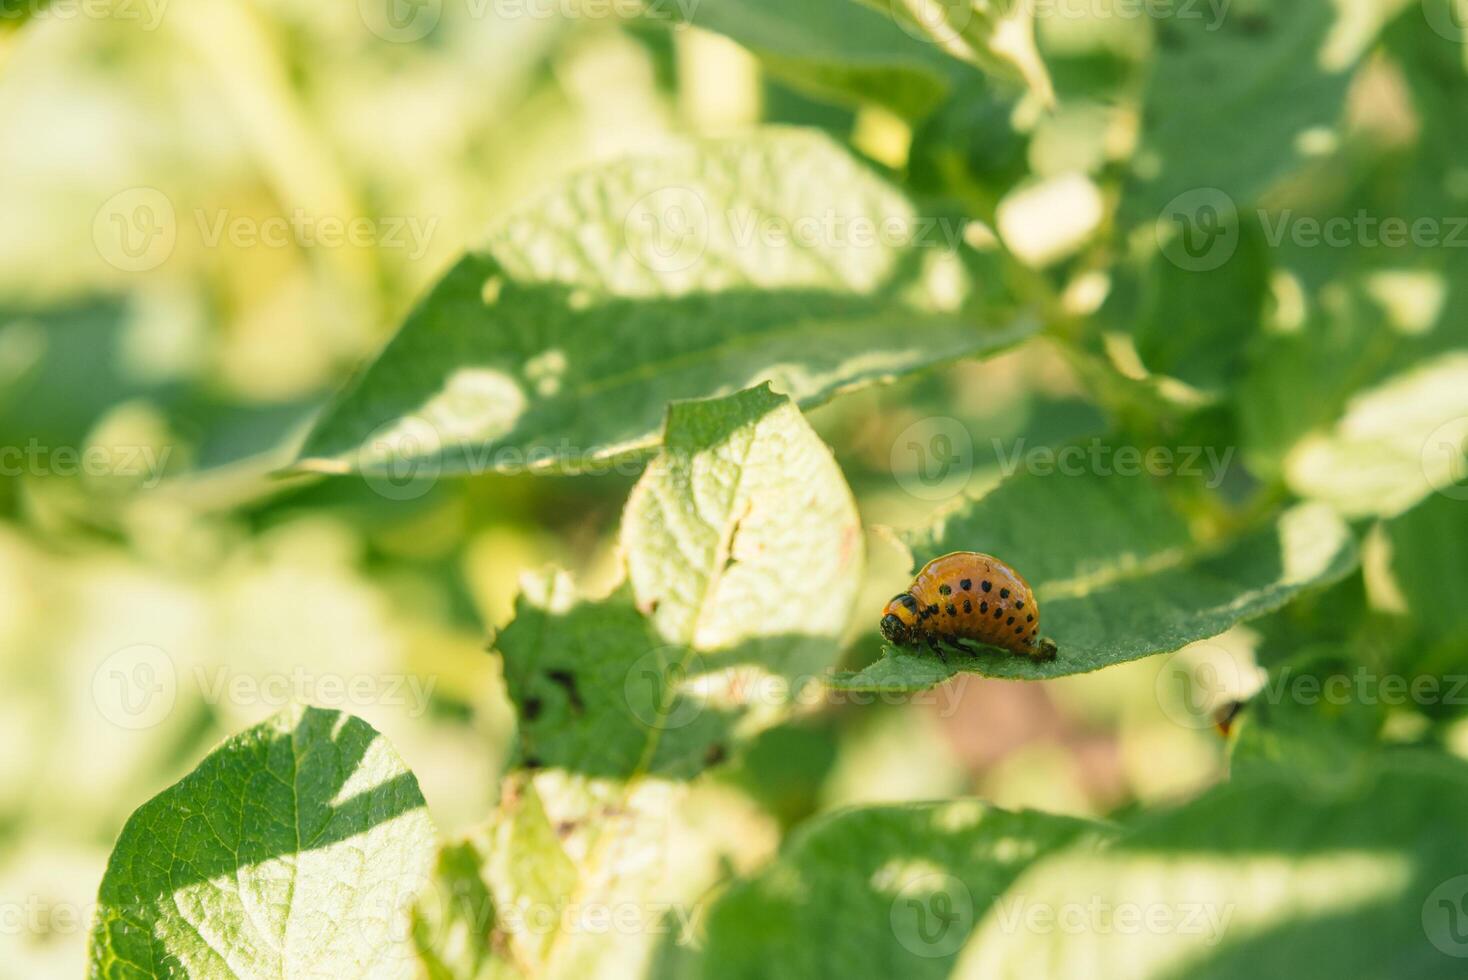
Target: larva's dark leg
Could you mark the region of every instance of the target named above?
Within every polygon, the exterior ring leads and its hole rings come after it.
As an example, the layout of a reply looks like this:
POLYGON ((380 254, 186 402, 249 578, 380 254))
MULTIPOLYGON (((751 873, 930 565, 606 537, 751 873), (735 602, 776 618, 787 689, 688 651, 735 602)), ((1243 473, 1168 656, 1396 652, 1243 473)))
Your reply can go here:
POLYGON ((924 637, 931 651, 936 654, 945 665, 947 664, 947 658, 946 653, 939 645, 937 635, 933 633, 929 633, 924 637))

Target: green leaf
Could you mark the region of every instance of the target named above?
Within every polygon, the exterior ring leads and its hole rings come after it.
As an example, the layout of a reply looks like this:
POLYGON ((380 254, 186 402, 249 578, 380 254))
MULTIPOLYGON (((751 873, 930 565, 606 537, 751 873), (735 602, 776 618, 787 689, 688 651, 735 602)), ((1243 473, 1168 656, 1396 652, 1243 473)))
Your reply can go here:
POLYGON ((780 4, 775 0, 701 0, 692 11, 696 26, 725 35, 756 54, 771 74, 816 95, 846 102, 875 102, 911 119, 924 116, 937 106, 963 69, 931 44, 900 28, 893 18, 849 0, 810 0, 799 5, 780 4))
POLYGON ((1340 5, 1329 0, 1302 0, 1284 5, 1261 0, 1235 0, 1224 16, 1158 17, 1156 58, 1144 99, 1141 137, 1125 207, 1128 224, 1156 220, 1179 195, 1217 189, 1242 206, 1253 202, 1282 177, 1310 162, 1299 140, 1301 133, 1338 133, 1352 70, 1365 43, 1338 29, 1340 5))
POLYGON ((593 779, 560 772, 517 773, 506 779, 502 803, 483 829, 442 852, 435 890, 426 894, 419 912, 417 938, 424 972, 450 980, 532 977, 542 980, 654 976, 674 958, 694 956, 693 944, 706 896, 728 862, 770 832, 724 795, 699 800, 688 785, 648 779, 628 783, 593 779))
POLYGON ((482 875, 485 845, 474 839, 466 839, 445 845, 440 849, 429 889, 424 892, 414 913, 413 943, 423 974, 430 980, 488 980, 520 976, 501 956, 495 945, 503 940, 495 931, 495 911, 493 897, 482 875))
POLYGON ((1429 361, 1355 397, 1333 430, 1303 439, 1284 462, 1290 488, 1300 495, 1327 502, 1348 516, 1397 515, 1435 491, 1458 499, 1467 498, 1468 456, 1468 353, 1460 350, 1429 361))
POLYGON ((0 36, 19 28, 37 15, 44 12, 50 0, 0 0, 0 36))
POLYGON ((1289 976, 1456 977, 1462 973, 1461 904, 1468 889, 1461 828, 1468 815, 1468 771, 1456 760, 1403 753, 1381 770, 1331 792, 1286 772, 1263 772, 1216 788, 1180 809, 1142 817, 1133 828, 1102 849, 1074 847, 1040 859, 996 901, 974 932, 952 976, 988 980, 1079 973, 1095 978, 1248 978, 1289 976))
POLYGON ((497 643, 504 656, 507 685, 522 718, 521 737, 527 762, 623 779, 641 771, 686 778, 725 756, 734 740, 784 713, 796 687, 812 681, 834 660, 861 577, 863 540, 854 501, 831 454, 788 399, 764 386, 721 399, 675 404, 669 408, 663 453, 648 466, 629 498, 621 534, 630 580, 604 599, 579 600, 565 578, 531 584, 497 643))
POLYGON ((1297 507, 1254 530, 1221 541, 1199 542, 1152 477, 1100 473, 1111 457, 1099 455, 1097 467, 1080 475, 1022 473, 1007 480, 981 499, 966 501, 909 540, 916 567, 949 552, 967 550, 991 553, 1013 566, 1034 589, 1041 613, 1041 632, 1058 643, 1058 656, 1048 661, 1009 653, 948 654, 948 664, 915 664, 932 654, 888 651, 885 659, 854 675, 836 675, 833 685, 858 689, 913 690, 960 671, 999 677, 1037 679, 1084 672, 1181 647, 1282 606, 1304 590, 1337 580, 1356 566, 1356 550, 1348 528, 1325 507, 1297 507))
POLYGON ((915 37, 925 38, 947 54, 968 62, 1009 83, 1023 86, 1045 105, 1054 104, 1054 84, 1036 45, 1034 28, 1035 10, 1031 0, 860 0, 866 4, 893 18, 915 37))
POLYGON ((720 400, 675 403, 669 407, 663 451, 633 488, 623 520, 621 538, 637 603, 649 611, 661 637, 711 655, 726 650, 756 657, 792 679, 828 663, 845 628, 861 577, 862 533, 855 502, 832 455, 789 399, 763 386, 720 400))
POLYGON ((836 673, 828 681, 828 685, 841 690, 885 692, 908 692, 924 690, 950 679, 959 671, 953 662, 946 663, 930 653, 916 653, 889 647, 884 649, 883 656, 860 671, 836 673))
POLYGON ((1399 517, 1383 523, 1382 532, 1386 547, 1386 564, 1392 590, 1404 619, 1395 624, 1416 651, 1415 665, 1419 671, 1459 675, 1468 665, 1468 609, 1462 598, 1468 591, 1468 563, 1463 562, 1460 544, 1468 539, 1468 490, 1452 496, 1434 495, 1399 517))
POLYGON ((1008 813, 968 798, 945 802, 872 807, 839 812, 807 825, 788 842, 779 860, 753 879, 735 886, 710 911, 703 975, 721 980, 829 977, 858 978, 946 978, 969 932, 995 899, 1029 863, 1047 852, 1102 831, 1098 824, 1035 812, 1008 813))
POLYGON ((692 144, 658 158, 625 161, 576 177, 532 209, 506 220, 479 249, 465 256, 416 308, 386 350, 335 399, 306 441, 300 466, 328 471, 455 473, 589 468, 651 446, 668 401, 725 394, 768 380, 805 407, 851 389, 908 374, 950 359, 998 350, 1030 335, 1033 324, 990 329, 973 324, 982 289, 953 248, 962 226, 926 215, 822 134, 772 129, 743 139, 692 144))
POLYGON ((386 740, 362 721, 335 711, 294 707, 227 740, 186 777, 138 809, 123 828, 101 885, 91 942, 91 977, 113 980, 157 976, 272 978, 284 976, 392 977, 402 975, 409 954, 401 939, 417 888, 426 880, 435 847, 435 832, 416 781, 386 740))
POLYGON ((1219 393, 1235 382, 1242 369, 1249 344, 1259 333, 1268 287, 1268 258, 1258 226, 1245 222, 1237 231, 1239 240, 1231 259, 1215 270, 1186 268, 1169 260, 1164 253, 1154 251, 1133 283, 1136 292, 1129 296, 1114 291, 1104 312, 1130 324, 1138 354, 1149 371, 1173 377, 1211 393, 1219 393))

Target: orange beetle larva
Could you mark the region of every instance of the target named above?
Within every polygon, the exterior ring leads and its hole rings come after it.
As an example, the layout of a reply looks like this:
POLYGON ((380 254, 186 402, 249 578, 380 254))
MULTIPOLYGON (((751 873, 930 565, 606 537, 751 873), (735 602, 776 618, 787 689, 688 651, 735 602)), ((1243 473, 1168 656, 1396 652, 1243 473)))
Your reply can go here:
POLYGON ((1056 655, 1055 643, 1039 636, 1040 610, 1030 587, 1012 568, 990 555, 974 552, 954 552, 929 561, 918 573, 911 587, 886 603, 880 624, 882 634, 896 646, 913 646, 924 642, 936 651, 940 640, 952 645, 956 639, 968 639, 1039 659, 1049 659, 1056 655))

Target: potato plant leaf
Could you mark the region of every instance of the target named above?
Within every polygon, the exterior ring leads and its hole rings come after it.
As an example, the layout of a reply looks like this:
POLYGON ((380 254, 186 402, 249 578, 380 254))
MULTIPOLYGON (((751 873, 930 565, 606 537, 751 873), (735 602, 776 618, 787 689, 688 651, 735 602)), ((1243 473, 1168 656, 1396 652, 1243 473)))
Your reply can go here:
POLYGON ((961 64, 943 55, 934 45, 900 28, 892 17, 849 0, 813 0, 795 7, 772 0, 704 0, 689 10, 696 26, 725 35, 753 52, 773 75, 813 94, 843 102, 875 102, 907 117, 921 117, 934 109, 951 88, 955 76, 966 70, 961 64))
POLYGON ((90 976, 96 980, 122 980, 158 976, 268 978, 323 975, 346 978, 401 977, 411 968, 410 953, 402 938, 417 890, 428 878, 436 834, 414 777, 385 739, 364 722, 333 710, 293 707, 225 741, 189 775, 139 808, 122 830, 101 885, 91 939, 90 976))
POLYGON ((1091 474, 1073 476, 1021 474, 1007 480, 982 498, 967 501, 909 539, 916 568, 940 555, 959 550, 987 551, 1010 563, 1034 588, 1041 611, 1041 633, 1054 639, 1060 651, 1054 659, 1042 660, 994 650, 948 652, 946 665, 931 652, 886 650, 883 658, 862 671, 835 675, 829 683, 848 689, 917 690, 961 671, 1010 678, 1040 679, 1079 673, 1178 648, 1280 607, 1304 590, 1337 580, 1356 566, 1356 549, 1348 527, 1325 507, 1305 506, 1291 509, 1259 528, 1216 542, 1200 543, 1151 477, 1091 474))
POLYGON ((329 472, 456 474, 490 471, 581 470, 655 445, 665 405, 674 400, 726 394, 768 380, 806 407, 853 388, 908 374, 954 358, 999 350, 1031 334, 1033 324, 983 325, 976 310, 987 300, 962 256, 961 223, 927 214, 822 134, 775 128, 741 139, 690 144, 658 158, 623 161, 573 178, 536 207, 508 219, 447 273, 411 314, 385 350, 329 405, 306 441, 298 466, 329 472))
POLYGON ((946 978, 972 927, 1026 866, 1049 851, 1107 831, 1099 824, 1036 812, 1005 812, 969 798, 942 802, 869 807, 838 812, 811 823, 790 840, 780 858, 754 878, 732 887, 710 911, 702 975, 713 980, 801 980, 812 977, 865 977, 946 978))
POLYGON ((1299 494, 1327 502, 1348 516, 1391 515, 1403 512, 1434 492, 1458 499, 1468 496, 1468 363, 1468 352, 1456 351, 1425 363, 1353 398, 1332 430, 1303 439, 1286 459, 1285 470, 1289 485, 1299 494))
POLYGON ((1286 772, 1262 770, 1213 789, 1182 808, 1144 816, 1110 844, 1098 849, 1072 848, 1040 858, 991 907, 969 941, 952 976, 988 980, 1083 973, 1094 978, 1253 978, 1261 976, 1459 976, 1467 947, 1461 929, 1462 902, 1468 891, 1468 867, 1459 830, 1468 814, 1468 772, 1460 761, 1399 752, 1390 765, 1367 771, 1361 779, 1329 789, 1286 772))
MULTIPOLYGON (((1178 218, 1198 219, 1189 198, 1217 192, 1241 207, 1252 203, 1276 181, 1310 162, 1308 134, 1338 136, 1352 70, 1370 35, 1372 23, 1346 24, 1341 4, 1325 0, 1308 0, 1282 5, 1256 0, 1237 0, 1219 16, 1162 16, 1156 19, 1157 51, 1142 110, 1142 126, 1132 182, 1124 207, 1128 224, 1158 220, 1176 204, 1178 218)), ((1352 14, 1364 14, 1369 4, 1354 4, 1352 14)))
POLYGON ((764 386, 719 399, 674 404, 669 410, 663 451, 649 466, 629 497, 621 531, 629 581, 604 599, 578 599, 565 577, 536 584, 517 603, 516 617, 498 639, 511 696, 519 711, 526 762, 623 779, 641 771, 686 778, 725 756, 735 736, 781 714, 795 685, 809 682, 834 661, 862 573, 862 539, 855 504, 834 459, 789 399, 764 386))

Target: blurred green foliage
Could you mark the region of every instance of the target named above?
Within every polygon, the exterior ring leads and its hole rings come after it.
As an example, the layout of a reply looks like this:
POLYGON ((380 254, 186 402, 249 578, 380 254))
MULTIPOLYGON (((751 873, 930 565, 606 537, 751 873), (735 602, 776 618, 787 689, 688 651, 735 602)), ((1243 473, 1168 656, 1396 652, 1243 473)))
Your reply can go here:
MULTIPOLYGON (((437 977, 745 974, 850 975, 844 964, 908 973, 1243 976, 1336 963, 1377 976, 1456 976, 1468 854, 1444 829, 1462 824, 1468 625, 1462 613, 1468 324, 1468 43, 1459 0, 1235 0, 1231 3, 703 0, 614 17, 591 3, 306 4, 296 0, 0 4, 0 699, 0 905, 11 942, 0 976, 65 976, 81 969, 109 852, 132 812, 188 813, 170 783, 216 764, 210 748, 303 700, 357 715, 416 779, 445 849, 390 967, 437 977), (1049 679, 1021 684, 936 668, 763 705, 744 688, 650 691, 700 700, 717 739, 671 738, 679 766, 656 766, 620 678, 638 643, 618 648, 600 606, 649 643, 719 650, 737 636, 757 678, 883 670, 875 612, 909 580, 908 554, 881 527, 903 528, 919 559, 954 547, 1000 551, 1034 576, 1063 653, 1049 679), (929 222, 943 247, 708 247, 684 267, 657 263, 669 226, 634 235, 623 213, 670 184, 723 212, 929 222), (1014 881, 1033 906, 1088 902, 1237 907, 1227 935, 1012 928, 1014 881), (660 458, 667 400, 729 395, 767 380, 801 406, 746 459, 753 426, 660 458), (722 575, 721 552, 750 514, 708 504, 752 458, 752 582, 704 632, 672 632, 687 582, 722 575), (1172 452, 1167 476, 1034 472, 1061 449, 1101 444, 1172 452), (765 594, 780 567, 806 575, 777 595, 829 596, 832 616, 797 644, 765 594), (516 449, 562 463, 610 449, 599 472, 488 472, 511 415, 516 449), (953 912, 956 879, 971 898, 956 938, 929 943, 904 916, 953 912), (576 901, 642 916, 612 936, 565 925, 576 901), (846 539, 803 491, 847 492, 864 529, 846 539), (579 650, 614 667, 577 699, 541 666, 580 670, 579 650), (807 540, 758 523, 758 504, 810 521, 807 540), (381 441, 430 406, 427 443, 381 441), (856 556, 839 582, 817 567, 837 539, 856 556), (1226 739, 1211 728, 1217 710, 1244 702, 1226 739)), ((271 907, 279 867, 252 861, 244 890, 271 907)), ((156 843, 132 825, 103 888, 156 843)), ((390 853, 359 880, 396 882, 390 853)), ((338 774, 370 783, 382 773, 345 761, 338 774)), ((253 953, 234 969, 279 971, 253 953)))

